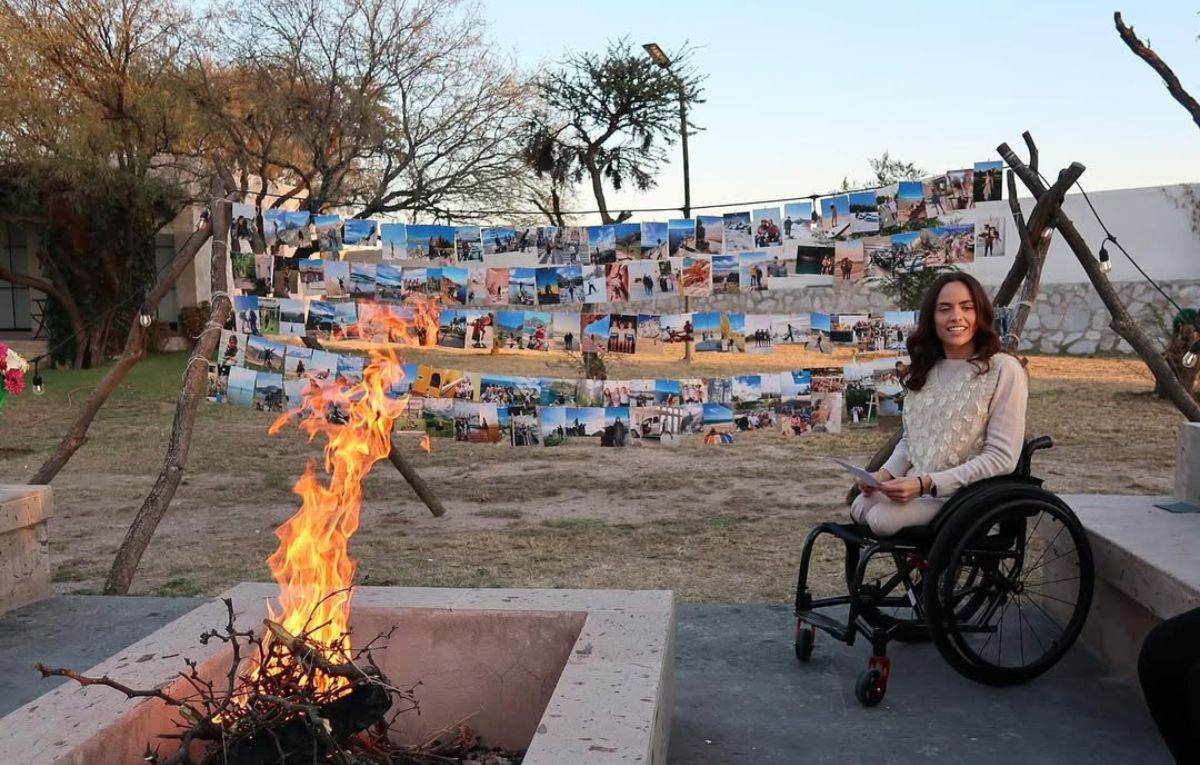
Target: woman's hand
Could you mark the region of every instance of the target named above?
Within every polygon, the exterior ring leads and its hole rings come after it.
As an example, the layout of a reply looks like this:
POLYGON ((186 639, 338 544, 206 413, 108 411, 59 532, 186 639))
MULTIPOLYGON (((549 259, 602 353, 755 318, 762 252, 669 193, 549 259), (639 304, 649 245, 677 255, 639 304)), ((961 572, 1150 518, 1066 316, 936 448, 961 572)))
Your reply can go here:
POLYGON ((922 487, 920 477, 910 476, 884 481, 880 490, 889 500, 898 503, 907 502, 920 496, 922 487))
MULTIPOLYGON (((872 474, 880 484, 893 480, 893 476, 886 469, 880 469, 872 474)), ((867 484, 861 480, 857 480, 857 485, 861 493, 865 496, 871 496, 875 493, 877 489, 867 484)))

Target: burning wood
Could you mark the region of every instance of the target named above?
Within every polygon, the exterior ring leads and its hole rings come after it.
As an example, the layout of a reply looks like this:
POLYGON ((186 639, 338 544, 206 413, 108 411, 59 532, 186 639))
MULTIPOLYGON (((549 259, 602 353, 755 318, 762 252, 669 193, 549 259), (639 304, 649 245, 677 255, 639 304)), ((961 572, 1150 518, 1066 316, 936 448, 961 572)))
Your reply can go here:
MULTIPOLYGON (((43 676, 65 676, 83 685, 106 685, 130 697, 154 697, 179 711, 178 747, 168 755, 149 748, 144 760, 163 765, 260 765, 266 763, 335 763, 339 765, 396 765, 400 763, 517 762, 521 757, 484 751, 468 727, 460 724, 418 747, 397 748, 386 736, 397 715, 418 709, 412 690, 393 686, 371 658, 372 645, 391 636, 383 634, 357 651, 351 650, 349 618, 355 562, 348 552, 348 541, 358 528, 364 477, 378 461, 390 458, 400 467, 392 442, 393 422, 406 411, 407 401, 388 395, 403 375, 402 363, 391 346, 372 348, 360 382, 341 380, 308 389, 302 406, 281 416, 270 428, 273 434, 295 419, 311 440, 324 436, 324 481, 311 461, 292 489, 301 497, 301 508, 275 531, 280 544, 266 562, 280 589, 278 612, 271 604, 261 633, 236 629, 232 601, 225 601, 229 617, 224 629, 202 633, 201 643, 218 640, 231 646, 232 660, 221 689, 201 675, 193 661, 180 676, 190 693, 177 697, 160 690, 136 690, 108 677, 90 678, 67 669, 37 666, 43 676)), ((359 336, 379 336, 381 327, 391 339, 421 341, 429 320, 419 305, 413 321, 405 321, 383 307, 360 314, 359 336)))
POLYGON ((203 678, 194 662, 184 660, 189 670, 179 674, 189 692, 175 695, 161 689, 134 689, 109 677, 89 677, 68 669, 37 666, 43 677, 66 676, 83 686, 106 685, 130 698, 156 698, 179 711, 178 732, 163 736, 178 742, 174 751, 164 753, 148 745, 144 761, 161 765, 269 765, 275 763, 334 763, 338 765, 444 765, 455 763, 519 764, 521 754, 485 749, 467 725, 459 722, 414 747, 398 747, 386 735, 401 713, 420 710, 411 689, 394 686, 370 657, 391 634, 380 635, 358 651, 333 650, 314 641, 311 630, 295 634, 268 618, 261 634, 236 629, 233 602, 226 598, 227 624, 200 635, 202 644, 216 639, 232 647, 231 663, 223 684, 203 678))

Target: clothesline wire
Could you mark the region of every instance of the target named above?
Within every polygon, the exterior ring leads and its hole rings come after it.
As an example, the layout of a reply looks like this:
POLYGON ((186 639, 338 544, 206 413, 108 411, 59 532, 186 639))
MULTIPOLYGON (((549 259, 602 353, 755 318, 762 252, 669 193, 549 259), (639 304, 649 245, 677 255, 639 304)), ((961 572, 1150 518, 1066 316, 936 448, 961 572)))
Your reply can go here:
MULTIPOLYGON (((1074 185, 1078 188, 1092 214, 1105 234, 1106 242, 1111 241, 1123 254, 1148 283, 1179 312, 1183 310, 1179 305, 1137 262, 1118 240, 1108 227, 1098 212, 1086 191, 1077 179, 1074 185)), ((1050 185, 1048 179, 1038 170, 1038 175, 1046 185, 1050 185)))
MULTIPOLYGON (((882 184, 819 194, 796 195, 769 199, 706 204, 690 206, 690 211, 778 203, 803 200, 814 200, 876 190, 892 184, 882 184)), ((449 219, 466 219, 470 216, 493 215, 524 215, 541 216, 547 214, 542 210, 484 210, 462 211, 439 210, 434 207, 433 211, 437 216, 449 219)), ((668 207, 622 209, 618 212, 645 213, 682 211, 682 206, 668 207)), ((601 214, 605 211, 596 210, 559 210, 560 215, 578 215, 601 214)), ((326 200, 326 203, 338 207, 359 207, 360 203, 337 200, 326 200)), ((287 195, 264 192, 260 196, 281 198, 287 195)))

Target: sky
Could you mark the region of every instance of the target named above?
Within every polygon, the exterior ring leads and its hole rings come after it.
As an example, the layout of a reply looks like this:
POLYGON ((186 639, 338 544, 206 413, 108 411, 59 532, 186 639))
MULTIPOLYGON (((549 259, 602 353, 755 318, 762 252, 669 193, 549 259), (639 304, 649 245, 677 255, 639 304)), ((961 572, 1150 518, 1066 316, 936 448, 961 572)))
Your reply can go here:
MULTIPOLYGON (((689 116, 704 130, 690 137, 692 205, 732 203, 827 192, 842 183, 871 177, 867 159, 885 151, 934 173, 996 158, 995 147, 1006 141, 1024 157, 1021 131, 1030 130, 1038 144, 1044 174, 1078 160, 1088 168, 1081 180, 1087 190, 1163 185, 1200 180, 1200 129, 1167 93, 1157 75, 1119 40, 1113 25, 1113 4, 1074 0, 990 2, 854 3, 759 2, 751 4, 704 0, 631 1, 482 0, 495 50, 508 51, 523 70, 532 71, 562 58, 568 50, 602 50, 607 39, 627 36, 634 46, 657 41, 669 54, 686 41, 696 47, 695 64, 708 75, 703 102, 689 116), (531 23, 552 21, 553 34, 530 34, 531 23)), ((1200 99, 1200 6, 1196 2, 1123 0, 1123 16, 1200 99)), ((682 202, 682 174, 677 143, 655 190, 609 192, 610 208, 679 206, 682 202)), ((592 195, 581 187, 575 208, 594 209, 592 195)))

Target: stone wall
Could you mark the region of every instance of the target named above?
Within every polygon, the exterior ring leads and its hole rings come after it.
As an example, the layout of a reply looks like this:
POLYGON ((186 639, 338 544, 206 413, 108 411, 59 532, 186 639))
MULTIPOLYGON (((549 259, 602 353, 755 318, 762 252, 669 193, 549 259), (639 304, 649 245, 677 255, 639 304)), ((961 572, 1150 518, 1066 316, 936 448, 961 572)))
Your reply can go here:
MULTIPOLYGON (((1108 325, 1111 318, 1090 283, 1043 284, 1020 346, 1023 351, 1052 354, 1132 353, 1132 349, 1108 325)), ((812 311, 831 313, 880 312, 896 309, 890 299, 863 281, 826 288, 769 292, 752 295, 726 295, 691 299, 691 311, 742 311, 748 313, 798 313, 812 311)), ((1152 338, 1162 337, 1162 332, 1155 324, 1153 316, 1156 311, 1169 322, 1174 310, 1150 284, 1144 281, 1115 282, 1118 293, 1133 317, 1140 322, 1152 338)), ((621 304, 606 304, 597 308, 602 312, 672 313, 683 311, 683 299, 673 298, 621 304)), ((1200 306, 1200 280, 1160 282, 1163 289, 1183 308, 1200 306)), ((986 285, 992 293, 996 285, 986 285)))

